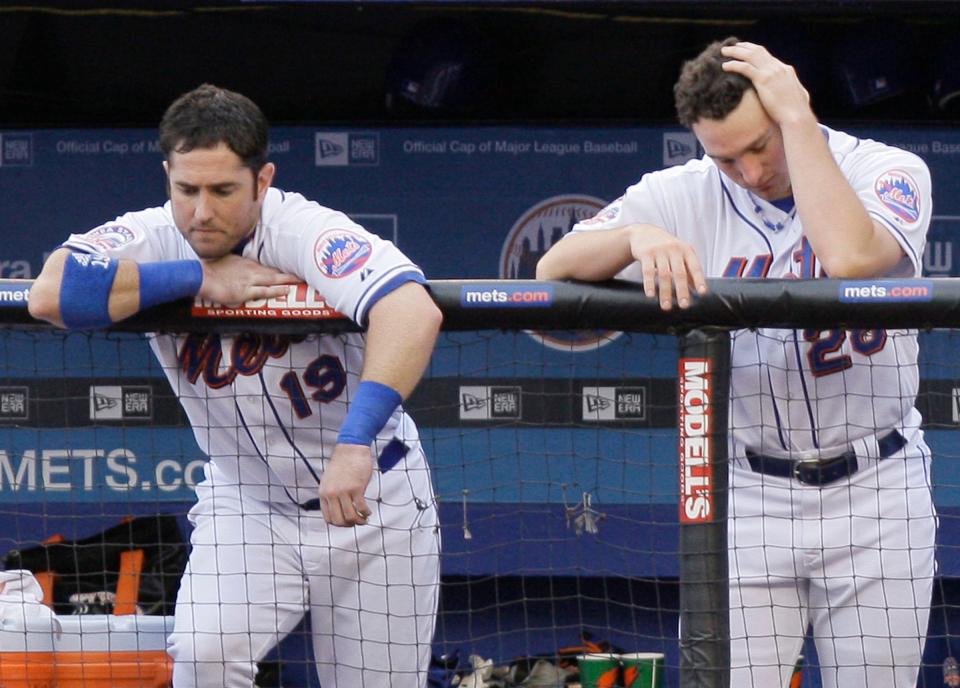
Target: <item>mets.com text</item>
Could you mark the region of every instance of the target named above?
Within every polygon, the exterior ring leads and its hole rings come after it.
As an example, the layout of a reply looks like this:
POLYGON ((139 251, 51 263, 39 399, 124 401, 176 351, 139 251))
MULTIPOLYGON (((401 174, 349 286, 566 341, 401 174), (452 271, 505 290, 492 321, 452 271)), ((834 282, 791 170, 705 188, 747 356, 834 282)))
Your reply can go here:
POLYGON ((461 294, 461 305, 466 307, 501 306, 515 306, 519 307, 540 306, 546 306, 552 303, 553 297, 552 288, 506 287, 493 287, 489 288, 477 287, 466 287, 461 294))
POLYGON ((203 477, 204 459, 166 458, 162 459, 139 457, 128 448, 117 448, 110 450, 90 448, 49 448, 45 449, 28 449, 14 454, 0 448, 0 495, 29 492, 128 492, 133 491, 171 493, 186 489, 191 490, 203 477))
POLYGON ((842 289, 842 299, 849 301, 882 300, 906 301, 929 300, 932 296, 933 290, 930 284, 893 285, 887 284, 870 284, 868 285, 845 285, 842 289))

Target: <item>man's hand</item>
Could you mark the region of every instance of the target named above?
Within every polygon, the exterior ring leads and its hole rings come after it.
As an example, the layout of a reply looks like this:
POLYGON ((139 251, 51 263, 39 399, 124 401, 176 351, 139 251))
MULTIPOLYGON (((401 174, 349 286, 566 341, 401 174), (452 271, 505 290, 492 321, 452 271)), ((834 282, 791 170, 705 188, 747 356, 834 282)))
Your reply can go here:
POLYGON ((218 304, 229 306, 236 306, 252 300, 271 298, 287 294, 289 286, 304 281, 298 277, 261 264, 253 260, 232 254, 217 259, 202 261, 203 271, 203 282, 198 295, 203 298, 218 304))
POLYGON ((773 56, 762 46, 747 42, 741 42, 731 46, 720 48, 723 55, 733 59, 722 64, 725 71, 738 73, 751 81, 764 108, 770 117, 781 126, 816 118, 809 105, 810 97, 808 91, 803 87, 793 67, 782 62, 773 56))
POLYGON ((373 468, 373 457, 370 448, 366 446, 349 444, 338 444, 324 470, 319 487, 319 495, 322 512, 326 521, 331 525, 347 527, 366 524, 371 512, 363 495, 371 479, 373 468))
POLYGON ((630 232, 630 248, 633 258, 642 265, 643 285, 646 296, 652 298, 659 298, 662 310, 669 311, 672 307, 674 287, 680 308, 688 308, 691 302, 691 284, 698 294, 706 294, 707 286, 703 268, 692 246, 661 229, 650 225, 643 225, 630 232))

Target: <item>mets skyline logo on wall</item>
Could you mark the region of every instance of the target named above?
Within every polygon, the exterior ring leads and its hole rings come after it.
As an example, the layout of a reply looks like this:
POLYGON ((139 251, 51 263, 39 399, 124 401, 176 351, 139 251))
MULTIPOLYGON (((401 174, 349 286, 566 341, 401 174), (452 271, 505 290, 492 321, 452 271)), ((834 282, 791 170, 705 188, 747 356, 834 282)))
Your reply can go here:
MULTIPOLYGON (((575 194, 553 196, 539 202, 524 212, 511 228, 502 247, 499 270, 500 279, 535 279, 536 264, 548 249, 570 231, 576 223, 591 218, 608 205, 607 201, 591 196, 575 194)), ((621 332, 601 330, 565 331, 526 331, 532 338, 548 347, 563 351, 585 351, 594 350, 618 337, 621 332)))

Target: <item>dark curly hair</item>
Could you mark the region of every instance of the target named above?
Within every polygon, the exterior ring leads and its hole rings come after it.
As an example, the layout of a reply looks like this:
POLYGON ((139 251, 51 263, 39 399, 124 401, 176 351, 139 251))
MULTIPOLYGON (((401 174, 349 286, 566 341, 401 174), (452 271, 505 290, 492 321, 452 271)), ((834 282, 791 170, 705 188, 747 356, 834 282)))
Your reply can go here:
POLYGON ((729 37, 723 40, 711 43, 695 58, 684 63, 681 73, 674 87, 675 106, 680 124, 688 128, 701 118, 717 120, 723 119, 739 105, 746 90, 754 87, 749 79, 739 74, 724 71, 720 65, 731 59, 722 55, 720 51, 722 47, 736 44, 740 40, 735 37, 729 37))
POLYGON ((208 84, 204 84, 180 96, 168 107, 159 126, 160 147, 167 160, 172 152, 186 153, 198 148, 212 148, 224 142, 243 162, 256 175, 267 161, 268 123, 260 108, 251 100, 241 94, 208 84))

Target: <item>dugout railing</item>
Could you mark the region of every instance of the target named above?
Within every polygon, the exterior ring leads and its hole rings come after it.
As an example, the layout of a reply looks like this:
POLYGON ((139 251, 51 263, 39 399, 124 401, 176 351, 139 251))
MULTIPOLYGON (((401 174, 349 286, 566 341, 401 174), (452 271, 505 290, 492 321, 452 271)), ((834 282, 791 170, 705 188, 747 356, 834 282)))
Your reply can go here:
MULTIPOLYGON (((690 309, 664 311, 636 285, 616 281, 600 284, 511 280, 431 280, 429 289, 444 315, 444 331, 505 330, 600 330, 676 335, 679 339, 679 367, 676 372, 679 455, 677 504, 680 607, 679 685, 712 688, 729 685, 726 516, 727 430, 724 422, 713 422, 706 437, 708 460, 683 455, 685 434, 703 427, 692 414, 709 413, 714 420, 728 417, 730 330, 771 327, 792 329, 913 328, 923 330, 960 327, 960 280, 939 278, 906 280, 711 280, 709 294, 696 298, 690 309), (697 387, 694 404, 682 403, 691 384, 697 387), (693 508, 692 501, 708 504, 708 508, 693 508)), ((118 332, 168 331, 173 332, 236 333, 252 329, 273 334, 335 333, 359 329, 351 321, 336 317, 311 317, 271 314, 269 304, 250 305, 261 310, 251 319, 240 309, 219 310, 214 317, 199 317, 190 300, 148 310, 110 328, 118 332)), ((0 280, 0 325, 15 329, 49 329, 48 325, 31 320, 26 307, 30 280, 0 280)))

